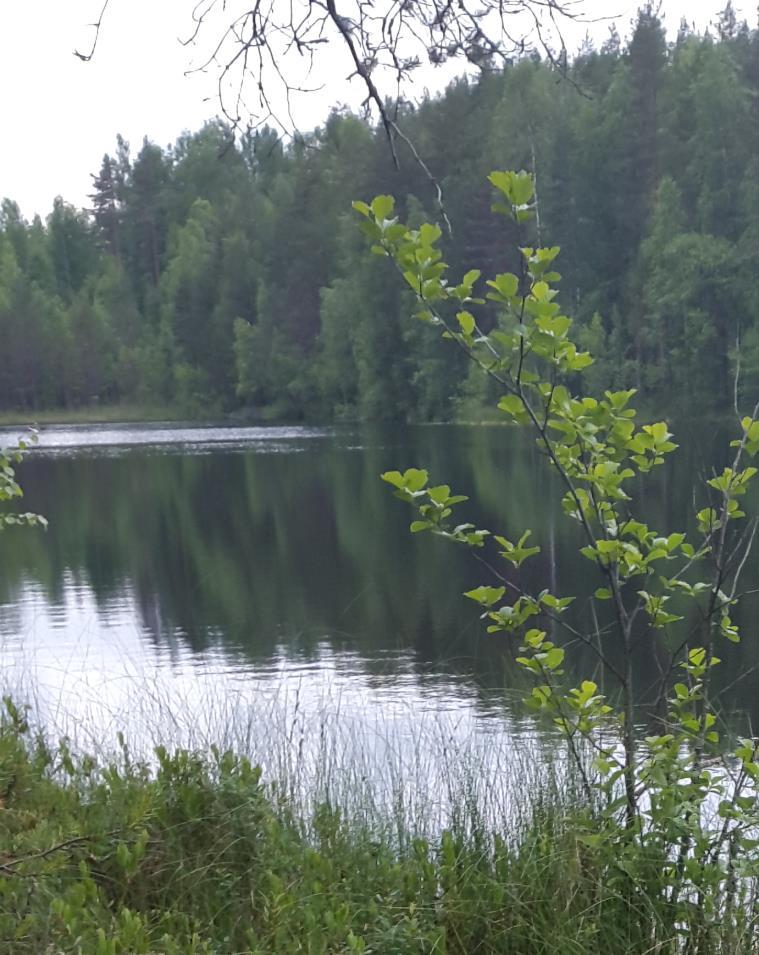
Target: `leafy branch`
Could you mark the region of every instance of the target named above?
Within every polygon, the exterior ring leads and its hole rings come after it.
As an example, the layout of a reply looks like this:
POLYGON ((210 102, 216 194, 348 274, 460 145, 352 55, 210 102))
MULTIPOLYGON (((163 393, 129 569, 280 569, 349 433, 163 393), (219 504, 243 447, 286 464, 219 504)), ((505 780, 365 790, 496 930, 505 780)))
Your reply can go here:
MULTIPOLYGON (((580 552, 603 578, 592 597, 594 632, 583 632, 571 619, 572 597, 526 593, 481 553, 496 544, 499 556, 517 569, 538 552, 527 529, 516 541, 450 517, 467 498, 444 484, 432 485, 426 470, 415 468, 382 474, 397 496, 417 510, 411 532, 430 532, 468 547, 499 584, 478 586, 464 595, 479 605, 489 633, 520 636, 518 663, 536 680, 527 702, 532 709, 549 717, 563 733, 591 806, 599 800, 606 807, 599 820, 604 836, 617 846, 615 865, 623 897, 633 902, 636 874, 649 866, 652 849, 661 863, 661 892, 672 913, 667 931, 676 933, 694 903, 699 913, 707 902, 726 917, 734 912, 737 864, 759 822, 755 795, 746 796, 746 789, 759 783, 756 747, 743 743, 733 753, 741 768, 737 778, 707 769, 705 757, 721 752, 711 689, 717 639, 737 644, 741 635, 730 614, 739 598, 738 585, 756 535, 756 521, 745 523, 741 502, 758 470, 743 461, 759 453, 759 403, 743 420, 732 464, 706 482, 710 502, 694 514, 698 541, 682 532, 661 533, 635 514, 630 484, 658 469, 677 447, 665 422, 636 425, 631 390, 607 391, 599 398, 574 394, 574 388, 594 359, 571 338, 572 322, 556 301, 558 247, 521 247, 521 272, 497 274, 477 289, 482 273, 471 269, 459 282, 451 281, 439 247, 441 228, 428 222, 413 230, 396 218, 393 198, 379 195, 370 203, 353 203, 375 254, 390 258, 420 303, 417 317, 442 333, 504 391, 497 405, 508 423, 530 430, 564 489, 560 508, 581 530, 580 552), (620 685, 621 701, 613 706, 590 679, 566 686, 565 647, 554 643, 540 624, 542 618, 551 620, 595 653, 599 663, 620 685), (656 639, 667 664, 662 668, 654 712, 659 731, 640 738, 641 705, 633 679, 635 655, 644 633, 656 639), (708 824, 704 807, 715 798, 720 805, 718 825, 708 824), (690 607, 697 611, 699 624, 680 638, 690 607), (597 610, 611 605, 612 621, 601 629, 597 610), (605 645, 613 641, 623 662, 619 668, 605 645), (619 746, 601 739, 608 728, 617 731, 619 746), (593 756, 591 777, 586 771, 584 745, 593 756), (697 579, 700 566, 711 564, 709 579, 697 579)), ((493 210, 524 226, 535 217, 534 179, 526 172, 494 172, 489 178, 499 196, 493 210)), ((708 925, 700 915, 689 920, 693 951, 707 951, 708 925)))

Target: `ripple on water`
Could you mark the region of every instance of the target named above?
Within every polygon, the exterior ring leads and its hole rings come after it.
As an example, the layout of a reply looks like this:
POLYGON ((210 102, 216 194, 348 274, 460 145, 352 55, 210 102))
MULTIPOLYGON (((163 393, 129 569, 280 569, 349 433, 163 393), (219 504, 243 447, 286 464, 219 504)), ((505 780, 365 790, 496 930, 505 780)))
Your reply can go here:
MULTIPOLYGON (((151 425, 140 426, 128 425, 89 426, 47 426, 38 430, 38 440, 35 450, 46 454, 79 453, 95 450, 100 454, 116 455, 133 448, 152 448, 156 450, 201 453, 214 450, 254 450, 263 453, 290 453, 305 450, 307 443, 334 436, 334 429, 299 426, 232 426, 214 427, 151 425)), ((13 444, 24 433, 23 429, 2 429, 0 433, 0 446, 13 444)))

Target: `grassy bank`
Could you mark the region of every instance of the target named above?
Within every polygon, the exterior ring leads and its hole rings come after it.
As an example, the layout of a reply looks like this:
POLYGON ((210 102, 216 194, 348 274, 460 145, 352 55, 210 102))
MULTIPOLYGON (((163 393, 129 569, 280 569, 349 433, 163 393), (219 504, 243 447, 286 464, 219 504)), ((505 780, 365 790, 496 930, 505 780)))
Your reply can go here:
POLYGON ((226 414, 213 405, 205 407, 182 408, 170 405, 99 404, 78 407, 28 411, 0 410, 0 427, 27 427, 35 425, 88 425, 116 423, 192 422, 200 424, 225 421, 235 424, 248 425, 282 424, 292 422, 292 416, 284 406, 274 405, 258 408, 243 408, 226 414))
MULTIPOLYGON (((684 951, 684 936, 663 931, 668 915, 656 892, 657 859, 650 859, 651 883, 627 878, 604 848, 589 811, 545 781, 524 789, 524 811, 495 830, 484 826, 463 792, 457 823, 434 838, 423 838, 393 818, 322 802, 306 812, 279 787, 270 786, 246 759, 212 750, 208 755, 158 750, 152 767, 133 763, 125 746, 118 759, 74 758, 65 746, 50 746, 29 731, 22 716, 10 708, 0 731, 0 952, 114 955, 121 953, 267 953, 433 955, 669 952, 684 951)), ((751 952, 756 942, 749 905, 744 916, 714 930, 703 952, 751 952)))
POLYGON ((0 410, 0 427, 27 427, 35 425, 48 425, 57 424, 70 425, 83 424, 130 423, 186 420, 186 415, 182 415, 174 408, 167 406, 149 406, 124 404, 93 405, 74 408, 27 411, 9 410, 0 410))

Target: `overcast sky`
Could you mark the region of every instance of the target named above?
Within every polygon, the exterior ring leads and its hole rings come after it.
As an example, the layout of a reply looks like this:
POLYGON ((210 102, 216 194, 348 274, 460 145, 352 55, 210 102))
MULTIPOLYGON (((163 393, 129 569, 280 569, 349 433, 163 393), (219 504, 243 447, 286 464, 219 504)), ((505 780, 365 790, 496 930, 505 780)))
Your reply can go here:
MULTIPOLYGON (((199 55, 181 46, 178 38, 189 35, 194 0, 111 0, 94 61, 84 64, 73 55, 73 49, 88 50, 93 32, 86 25, 97 19, 103 0, 5 0, 0 31, 0 79, 3 139, 0 151, 0 194, 17 200, 26 216, 48 213, 57 194, 78 205, 87 205, 91 173, 97 171, 104 152, 113 150, 118 131, 137 149, 145 135, 165 147, 185 129, 195 129, 218 112, 212 76, 183 74, 199 55)), ((302 100, 296 122, 305 129, 319 124, 331 102, 358 102, 360 89, 352 97, 345 83, 345 72, 340 65, 327 77, 325 89, 317 96, 302 100)), ((711 22, 724 0, 663 0, 666 27, 674 33, 682 15, 701 28, 711 22)), ((639 3, 622 0, 586 0, 586 8, 598 14, 619 13, 619 32, 625 36, 639 3)), ((578 44, 586 27, 577 27, 567 44, 578 44)), ((602 39, 609 27, 596 24, 592 31, 602 39)), ((733 4, 753 17, 754 4, 733 4)))

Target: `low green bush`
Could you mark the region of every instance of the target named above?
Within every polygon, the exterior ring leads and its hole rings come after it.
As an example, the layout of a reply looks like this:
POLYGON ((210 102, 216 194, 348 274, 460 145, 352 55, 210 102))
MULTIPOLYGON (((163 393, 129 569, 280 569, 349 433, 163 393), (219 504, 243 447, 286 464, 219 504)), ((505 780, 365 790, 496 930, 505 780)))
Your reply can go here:
MULTIPOLYGON (((656 925, 666 923, 658 892, 643 881, 621 890, 615 853, 605 848, 602 831, 590 807, 573 798, 524 790, 530 810, 498 831, 462 822, 428 840, 399 830, 392 819, 362 820, 338 806, 321 804, 307 817, 265 782, 246 758, 217 750, 206 754, 158 749, 153 764, 133 763, 125 746, 117 759, 74 757, 65 743, 53 747, 29 729, 24 715, 7 700, 0 737, 0 953, 78 953, 98 955, 165 953, 275 953, 409 955, 427 953, 438 955, 649 952, 656 925)), ((715 939, 715 952, 751 952, 756 942, 750 900, 744 900, 744 934, 715 939)), ((674 938, 654 951, 679 951, 680 941, 674 938)), ((655 882, 658 861, 652 859, 650 877, 655 882)))

